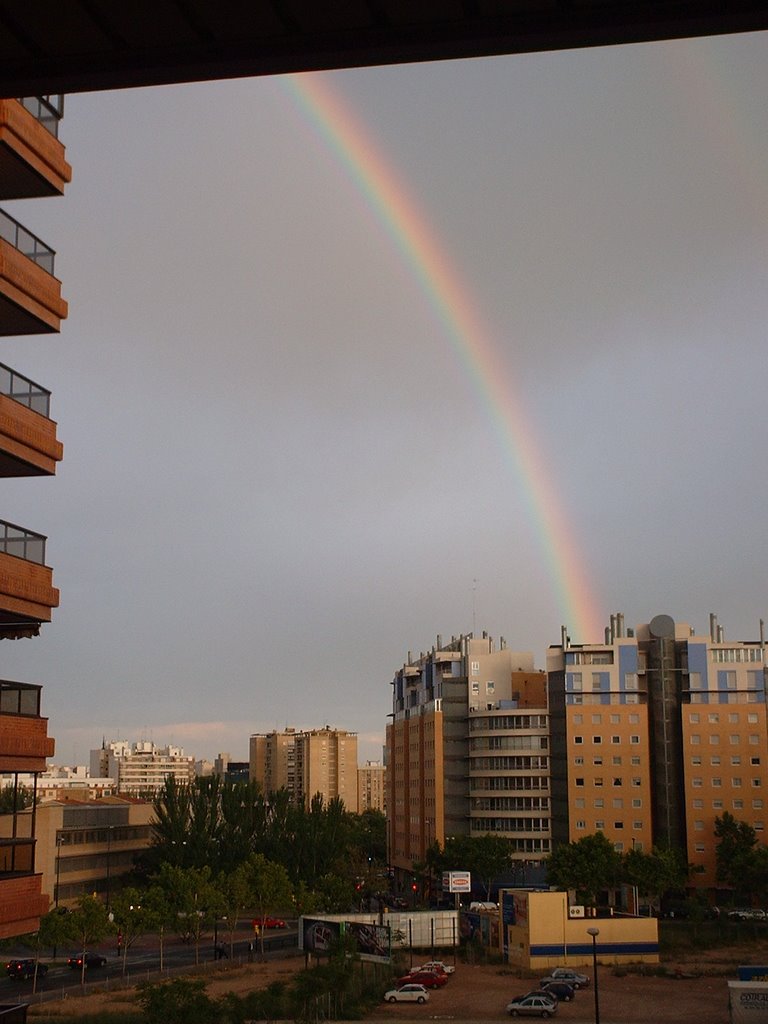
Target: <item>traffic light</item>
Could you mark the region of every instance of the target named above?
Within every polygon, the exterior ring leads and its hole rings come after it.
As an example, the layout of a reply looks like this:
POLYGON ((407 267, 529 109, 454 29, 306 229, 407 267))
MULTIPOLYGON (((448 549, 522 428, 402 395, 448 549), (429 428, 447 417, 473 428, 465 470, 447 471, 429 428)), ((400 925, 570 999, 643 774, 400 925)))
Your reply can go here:
POLYGON ((412 892, 416 893, 418 890, 418 885, 416 881, 412 881, 411 888, 412 892))

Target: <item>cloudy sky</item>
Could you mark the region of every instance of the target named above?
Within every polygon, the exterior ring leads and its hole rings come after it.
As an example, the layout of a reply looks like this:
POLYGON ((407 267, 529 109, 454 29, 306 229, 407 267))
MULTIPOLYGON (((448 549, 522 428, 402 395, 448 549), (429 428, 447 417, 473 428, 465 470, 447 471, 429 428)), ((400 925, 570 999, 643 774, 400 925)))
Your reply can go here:
POLYGON ((452 634, 483 629, 543 661, 566 623, 575 643, 599 640, 611 611, 623 611, 630 625, 664 612, 705 632, 713 610, 732 639, 755 639, 766 612, 765 338, 768 303, 768 37, 759 35, 325 74, 318 81, 248 80, 68 97, 61 134, 75 175, 65 197, 6 205, 54 248, 70 314, 60 336, 4 340, 1 360, 50 389, 66 457, 55 479, 5 481, 2 517, 44 534, 62 604, 38 640, 2 642, 3 677, 41 683, 59 763, 82 762, 104 737, 177 743, 199 758, 224 750, 245 759, 251 732, 328 724, 359 732, 361 758, 380 756, 394 672, 407 657, 452 634))

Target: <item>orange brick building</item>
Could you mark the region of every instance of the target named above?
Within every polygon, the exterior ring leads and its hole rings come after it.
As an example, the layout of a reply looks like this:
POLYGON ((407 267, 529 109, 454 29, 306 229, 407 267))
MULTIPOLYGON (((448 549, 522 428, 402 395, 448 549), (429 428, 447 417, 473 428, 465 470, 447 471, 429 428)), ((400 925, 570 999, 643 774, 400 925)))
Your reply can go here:
MULTIPOLYGON (((61 194, 71 175, 57 132, 62 112, 62 96, 0 99, 0 199, 9 200, 61 194)), ((0 337, 57 332, 68 310, 54 272, 55 252, 3 209, 0 213, 0 337)), ((51 476, 63 454, 54 422, 50 417, 50 392, 15 369, 0 363, 0 477, 51 476)), ((42 624, 50 621, 59 596, 45 558, 46 538, 30 529, 0 519, 0 639, 36 636, 42 624)), ((0 844, 0 939, 36 930, 39 916, 48 910, 50 896, 42 891, 41 875, 36 867, 34 830, 21 830, 15 806, 0 844)), ((3 679, 0 683, 0 771, 14 774, 14 791, 18 790, 18 774, 45 771, 46 759, 54 754, 54 742, 47 734, 47 719, 41 715, 41 687, 3 679)))

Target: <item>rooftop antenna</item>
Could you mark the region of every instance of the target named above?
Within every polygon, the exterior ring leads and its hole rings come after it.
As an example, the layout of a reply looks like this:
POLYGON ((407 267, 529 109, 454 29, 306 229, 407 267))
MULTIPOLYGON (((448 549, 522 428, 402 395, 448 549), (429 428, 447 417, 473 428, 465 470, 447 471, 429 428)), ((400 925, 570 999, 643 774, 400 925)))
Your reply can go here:
POLYGON ((473 636, 476 635, 476 595, 478 580, 477 578, 473 578, 472 597, 472 628, 473 636))

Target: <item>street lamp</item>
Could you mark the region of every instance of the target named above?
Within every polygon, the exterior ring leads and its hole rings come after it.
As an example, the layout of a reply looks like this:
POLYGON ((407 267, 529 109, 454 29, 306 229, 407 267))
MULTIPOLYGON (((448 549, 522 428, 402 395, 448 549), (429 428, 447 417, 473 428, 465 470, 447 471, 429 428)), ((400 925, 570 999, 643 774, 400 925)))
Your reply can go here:
POLYGON ((586 932, 592 937, 593 965, 594 987, 595 1019, 595 1024, 600 1024, 599 1003, 598 970, 597 963, 597 954, 596 939, 599 934, 599 929, 595 927, 589 927, 586 932))
POLYGON ((58 909, 59 905, 60 873, 61 847, 63 840, 63 835, 59 832, 56 837, 56 874, 55 897, 55 908, 58 909))

